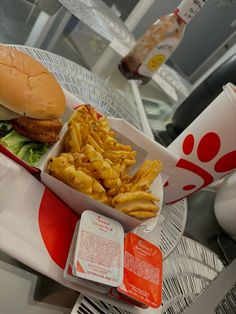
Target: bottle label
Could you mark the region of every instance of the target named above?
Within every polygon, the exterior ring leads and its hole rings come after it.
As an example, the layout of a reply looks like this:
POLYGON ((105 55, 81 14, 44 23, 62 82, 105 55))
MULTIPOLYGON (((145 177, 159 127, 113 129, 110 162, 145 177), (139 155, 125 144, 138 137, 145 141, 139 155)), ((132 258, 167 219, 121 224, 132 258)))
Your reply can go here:
POLYGON ((180 17, 183 22, 187 24, 199 11, 205 4, 208 1, 206 0, 183 0, 180 4, 175 11, 178 16, 180 17))
POLYGON ((145 59, 141 66, 140 66, 138 70, 139 74, 144 75, 142 76, 152 77, 153 75, 158 69, 170 56, 173 53, 179 42, 179 38, 170 38, 163 41, 153 49, 145 59))

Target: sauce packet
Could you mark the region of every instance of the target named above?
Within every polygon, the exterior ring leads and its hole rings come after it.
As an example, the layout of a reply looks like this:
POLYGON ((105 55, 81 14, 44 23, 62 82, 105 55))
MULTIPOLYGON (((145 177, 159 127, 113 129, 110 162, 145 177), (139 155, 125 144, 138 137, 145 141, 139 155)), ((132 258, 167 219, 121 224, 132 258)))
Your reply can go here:
POLYGON ((72 273, 79 277, 106 285, 116 287, 120 285, 123 279, 124 249, 124 230, 120 223, 104 216, 89 210, 82 213, 80 223, 75 249, 75 253, 72 273))
POLYGON ((153 308, 158 308, 162 302, 162 254, 159 248, 156 246, 133 233, 128 233, 125 238, 124 249, 124 276, 122 284, 116 289, 121 293, 128 297, 153 308))
POLYGON ((63 275, 65 279, 70 281, 74 283, 97 292, 104 293, 104 294, 109 292, 110 288, 110 287, 99 283, 80 278, 75 275, 73 271, 74 269, 74 259, 75 251, 76 241, 78 234, 80 222, 79 220, 76 225, 69 252, 68 256, 63 275))

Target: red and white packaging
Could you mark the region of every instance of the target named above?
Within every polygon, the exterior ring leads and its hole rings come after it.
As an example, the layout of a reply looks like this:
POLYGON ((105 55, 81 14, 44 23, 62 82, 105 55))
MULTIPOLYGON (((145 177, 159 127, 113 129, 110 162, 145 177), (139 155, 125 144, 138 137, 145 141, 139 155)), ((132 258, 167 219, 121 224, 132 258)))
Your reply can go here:
POLYGON ((201 189, 216 180, 228 174, 236 169, 236 87, 229 82, 223 89, 221 93, 168 147, 168 151, 180 156, 179 159, 164 188, 164 203, 172 203, 187 196, 188 195, 201 189))
POLYGON ((106 294, 93 290, 88 286, 82 285, 65 279, 63 275, 75 227, 80 217, 66 205, 55 195, 50 190, 44 186, 27 171, 17 163, 0 153, 0 250, 11 256, 26 265, 67 287, 89 296, 103 301, 123 309, 132 313, 139 313, 139 308, 121 302, 110 297, 106 294))
POLYGON ((72 272, 78 277, 101 283, 109 286, 116 287, 120 285, 123 279, 124 251, 124 231, 122 226, 117 222, 109 218, 88 210, 81 215, 80 225, 75 248, 74 263, 72 272))
POLYGON ((58 198, 22 167, 7 157, 0 153, 0 249, 11 256, 39 272, 65 285, 68 283, 63 277, 63 270, 65 266, 74 230, 79 217, 71 210, 58 198))
POLYGON ((121 293, 141 303, 154 308, 160 307, 162 300, 162 254, 159 248, 133 233, 128 233, 125 238, 124 272, 124 276, 122 284, 116 289, 121 293))
POLYGON ((110 289, 110 287, 93 281, 94 282, 85 279, 79 278, 73 273, 74 267, 75 252, 76 246, 76 240, 77 240, 80 223, 80 221, 78 221, 76 225, 69 252, 67 260, 64 271, 64 278, 81 286, 83 286, 92 290, 92 291, 96 291, 102 293, 108 293, 110 289))

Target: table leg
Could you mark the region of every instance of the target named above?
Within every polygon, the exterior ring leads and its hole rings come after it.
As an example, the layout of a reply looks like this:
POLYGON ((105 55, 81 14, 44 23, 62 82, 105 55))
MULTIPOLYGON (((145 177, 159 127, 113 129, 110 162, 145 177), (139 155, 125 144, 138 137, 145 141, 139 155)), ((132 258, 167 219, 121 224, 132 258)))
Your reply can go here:
POLYGON ((45 12, 41 11, 28 37, 25 43, 26 46, 31 46, 39 48, 43 48, 47 50, 52 50, 56 44, 63 31, 72 15, 71 13, 62 6, 56 11, 56 13, 51 16, 45 12))

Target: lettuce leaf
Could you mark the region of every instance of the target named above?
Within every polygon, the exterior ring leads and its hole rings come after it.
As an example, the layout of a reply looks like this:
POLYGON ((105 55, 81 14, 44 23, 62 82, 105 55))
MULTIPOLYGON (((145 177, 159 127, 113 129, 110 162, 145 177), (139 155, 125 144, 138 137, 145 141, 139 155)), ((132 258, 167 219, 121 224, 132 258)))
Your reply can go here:
POLYGON ((11 130, 6 136, 2 137, 0 141, 2 145, 3 145, 14 154, 28 163, 33 166, 37 166, 38 163, 41 157, 47 152, 49 147, 47 143, 33 142, 28 138, 22 135, 21 135, 14 130, 11 130))
POLYGON ((21 135, 14 130, 12 130, 5 136, 1 138, 1 144, 2 144, 9 150, 16 155, 17 155, 21 148, 27 143, 31 141, 31 140, 22 135, 21 135))
POLYGON ((37 166, 38 163, 41 158, 48 150, 48 144, 44 143, 39 143, 33 142, 35 143, 29 143, 24 145, 20 150, 17 155, 20 158, 26 161, 31 165, 33 166, 37 166))

